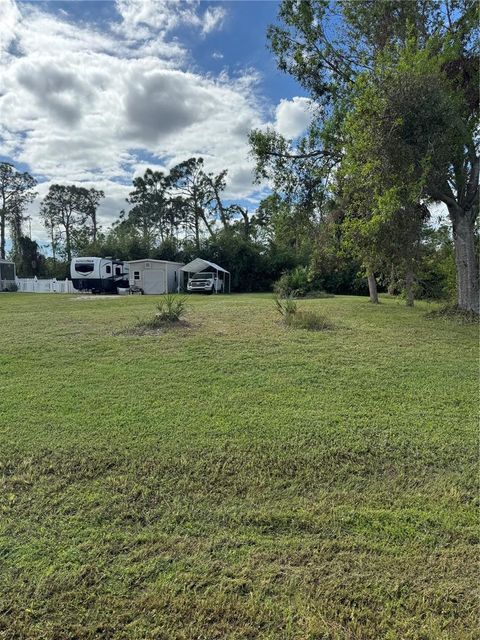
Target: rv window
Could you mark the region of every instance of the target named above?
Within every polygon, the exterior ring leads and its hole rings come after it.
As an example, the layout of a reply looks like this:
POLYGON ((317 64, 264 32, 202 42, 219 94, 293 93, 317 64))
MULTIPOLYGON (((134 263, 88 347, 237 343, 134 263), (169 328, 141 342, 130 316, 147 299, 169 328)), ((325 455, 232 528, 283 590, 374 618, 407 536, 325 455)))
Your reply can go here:
POLYGON ((106 272, 107 274, 111 274, 111 267, 112 266, 108 265, 106 267, 106 272))
POLYGON ((75 266, 75 270, 80 273, 86 274, 92 272, 94 268, 94 264, 92 263, 76 263, 75 266))
POLYGON ((120 266, 116 266, 115 269, 115 275, 121 275, 121 268, 120 266))
POLYGON ((134 280, 138 280, 140 279, 140 275, 139 271, 134 271, 134 280))

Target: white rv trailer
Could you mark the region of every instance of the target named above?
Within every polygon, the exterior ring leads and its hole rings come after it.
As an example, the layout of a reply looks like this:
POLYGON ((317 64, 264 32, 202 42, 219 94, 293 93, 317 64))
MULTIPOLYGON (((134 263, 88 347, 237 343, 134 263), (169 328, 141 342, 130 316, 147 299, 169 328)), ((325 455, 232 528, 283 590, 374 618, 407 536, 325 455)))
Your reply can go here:
POLYGON ((93 293, 117 293, 118 288, 129 288, 128 277, 128 263, 110 258, 88 257, 78 257, 71 260, 71 278, 74 288, 79 291, 90 291, 93 293))

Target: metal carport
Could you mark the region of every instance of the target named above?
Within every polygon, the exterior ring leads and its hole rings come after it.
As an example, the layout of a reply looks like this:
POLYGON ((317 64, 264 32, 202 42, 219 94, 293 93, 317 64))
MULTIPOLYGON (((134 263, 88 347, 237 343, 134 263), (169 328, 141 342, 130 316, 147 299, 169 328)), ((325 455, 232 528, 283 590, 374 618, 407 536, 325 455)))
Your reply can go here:
MULTIPOLYGON (((181 266, 181 271, 186 272, 188 275, 193 274, 210 269, 214 269, 217 273, 217 279, 218 277, 218 273, 221 272, 228 275, 228 293, 232 292, 231 291, 231 276, 230 272, 216 264, 206 260, 199 258, 197 258, 182 267, 181 266)), ((224 293, 226 293, 225 286, 224 287, 224 293)))

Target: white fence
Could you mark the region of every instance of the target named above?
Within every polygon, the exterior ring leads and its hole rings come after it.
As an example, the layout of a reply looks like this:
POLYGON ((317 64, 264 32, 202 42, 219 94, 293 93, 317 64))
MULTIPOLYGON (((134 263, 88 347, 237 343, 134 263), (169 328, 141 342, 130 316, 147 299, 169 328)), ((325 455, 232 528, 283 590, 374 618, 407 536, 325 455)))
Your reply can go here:
POLYGON ((36 277, 32 278, 17 278, 16 282, 19 292, 48 293, 74 293, 76 292, 71 281, 67 279, 66 280, 48 279, 39 279, 36 277))

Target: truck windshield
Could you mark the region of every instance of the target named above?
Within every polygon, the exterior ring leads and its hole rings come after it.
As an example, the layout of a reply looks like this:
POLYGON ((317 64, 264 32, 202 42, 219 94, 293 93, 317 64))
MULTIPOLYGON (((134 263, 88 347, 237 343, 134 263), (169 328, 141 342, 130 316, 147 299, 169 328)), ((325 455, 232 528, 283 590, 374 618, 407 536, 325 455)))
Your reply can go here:
POLYGON ((195 280, 202 279, 209 279, 213 278, 213 273, 198 273, 194 275, 192 279, 195 280))

